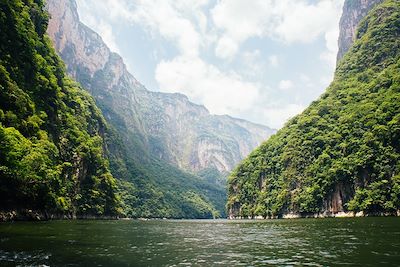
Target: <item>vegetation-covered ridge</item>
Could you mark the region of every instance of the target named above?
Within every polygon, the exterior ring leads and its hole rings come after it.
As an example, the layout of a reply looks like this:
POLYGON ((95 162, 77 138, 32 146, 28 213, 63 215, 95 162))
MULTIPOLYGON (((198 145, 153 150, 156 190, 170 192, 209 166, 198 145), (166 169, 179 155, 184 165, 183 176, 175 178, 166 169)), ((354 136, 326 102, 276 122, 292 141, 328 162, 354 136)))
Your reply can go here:
POLYGON ((136 142, 125 142, 122 134, 107 124, 91 96, 77 83, 66 76, 64 64, 54 51, 50 40, 46 34, 49 16, 44 10, 44 0, 6 0, 0 2, 0 220, 9 217, 30 218, 34 217, 43 218, 50 217, 59 218, 76 216, 85 218, 123 216, 133 217, 206 218, 217 217, 223 213, 225 195, 223 189, 210 182, 200 179, 154 159, 138 161, 131 154, 140 155, 142 159, 146 157, 136 142))
POLYGON ((93 100, 77 83, 65 76, 64 65, 52 48, 50 40, 45 34, 49 17, 43 9, 44 5, 43 0, 3 0, 0 4, 0 210, 32 209, 54 214, 105 216, 112 216, 120 213, 120 201, 116 193, 116 181, 109 171, 109 164, 105 157, 104 142, 106 131, 105 121, 93 100))
MULTIPOLYGON (((221 174, 214 169, 204 170, 197 175, 183 170, 173 164, 165 151, 169 145, 159 138, 148 135, 150 130, 160 133, 159 137, 168 136, 173 147, 187 143, 185 139, 191 139, 191 132, 193 131, 205 137, 200 131, 194 130, 192 123, 187 121, 187 117, 193 118, 197 124, 209 116, 196 116, 198 112, 207 113, 204 107, 194 105, 184 95, 159 93, 147 91, 126 69, 121 57, 111 52, 100 36, 79 21, 75 0, 48 0, 46 5, 51 15, 47 31, 56 49, 67 65, 67 73, 81 83, 84 88, 92 95, 114 133, 105 138, 111 172, 117 180, 118 189, 123 203, 123 212, 127 217, 168 218, 211 218, 217 216, 225 216, 226 192, 226 177, 221 183, 221 174), (165 129, 166 121, 174 121, 180 124, 171 124, 165 129), (151 123, 150 127, 145 130, 142 123, 151 123), (165 110, 159 101, 166 102, 165 110), (182 136, 176 133, 181 130, 182 136)), ((241 126, 233 129, 244 129, 247 127, 241 126)), ((235 122, 245 124, 241 120, 235 122)))
POLYGON ((343 211, 349 211, 369 213, 394 213, 400 209, 400 27, 400 0, 388 0, 377 6, 360 22, 354 45, 339 63, 332 83, 324 94, 301 114, 293 118, 277 133, 259 147, 232 172, 228 182, 228 207, 230 215, 238 217, 258 216, 267 217, 277 217, 290 213, 304 214, 317 213, 332 214, 343 211))

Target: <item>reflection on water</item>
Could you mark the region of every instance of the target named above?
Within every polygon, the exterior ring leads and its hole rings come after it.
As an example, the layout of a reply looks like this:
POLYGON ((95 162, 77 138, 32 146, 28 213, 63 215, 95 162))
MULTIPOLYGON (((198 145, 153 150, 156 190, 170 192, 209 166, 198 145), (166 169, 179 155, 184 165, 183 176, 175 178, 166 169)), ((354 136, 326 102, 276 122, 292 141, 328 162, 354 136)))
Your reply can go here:
POLYGON ((395 266, 400 263, 400 218, 350 218, 345 219, 309 219, 258 221, 194 220, 178 221, 163 220, 159 221, 65 221, 8 223, 0 224, 0 266, 28 265, 61 266, 204 266, 256 266, 275 265, 282 266, 303 265, 318 266, 347 265, 374 266, 378 265, 395 266))

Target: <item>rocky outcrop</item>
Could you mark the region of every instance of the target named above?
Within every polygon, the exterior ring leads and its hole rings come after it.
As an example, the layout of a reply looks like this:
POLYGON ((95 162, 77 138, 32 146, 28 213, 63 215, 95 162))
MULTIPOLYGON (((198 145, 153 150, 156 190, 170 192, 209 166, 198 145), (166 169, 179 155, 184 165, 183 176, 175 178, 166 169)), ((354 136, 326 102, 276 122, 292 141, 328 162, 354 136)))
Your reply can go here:
POLYGON ((129 74, 122 59, 118 54, 112 53, 102 40, 100 36, 80 22, 77 10, 77 6, 75 0, 64 0, 60 1, 47 1, 48 8, 51 16, 48 27, 47 32, 53 42, 55 48, 65 62, 69 75, 82 84, 95 98, 98 103, 102 105, 102 110, 108 121, 115 120, 124 124, 135 132, 143 134, 144 130, 137 111, 138 101, 136 92, 145 89, 133 76, 129 74), (112 109, 107 109, 104 107, 112 107, 112 109))
POLYGON ((359 23, 367 14, 370 10, 378 4, 384 1, 382 0, 346 0, 344 4, 343 11, 340 21, 340 32, 338 41, 339 49, 337 56, 337 63, 344 55, 350 48, 355 40, 356 34, 356 30, 359 23))
POLYGON ((79 20, 75 0, 48 0, 48 6, 51 16, 48 31, 56 49, 66 63, 69 74, 79 81, 95 98, 97 103, 110 123, 118 130, 123 133, 127 142, 139 144, 143 147, 142 151, 148 151, 150 155, 166 161, 191 172, 197 172, 207 168, 214 168, 221 172, 228 172, 253 149, 276 131, 267 127, 227 116, 219 116, 211 115, 205 107, 190 102, 187 97, 181 94, 171 94, 149 91, 128 72, 121 57, 111 52, 102 40, 100 36, 84 25, 79 20))

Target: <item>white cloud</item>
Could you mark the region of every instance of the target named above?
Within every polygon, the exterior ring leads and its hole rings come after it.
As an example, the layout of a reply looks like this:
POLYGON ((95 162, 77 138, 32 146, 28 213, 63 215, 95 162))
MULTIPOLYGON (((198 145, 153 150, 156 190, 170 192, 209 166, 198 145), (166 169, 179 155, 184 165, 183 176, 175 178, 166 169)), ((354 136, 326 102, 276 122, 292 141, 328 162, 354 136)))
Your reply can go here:
POLYGON ((277 67, 279 64, 279 57, 276 55, 270 55, 268 58, 269 65, 273 67, 277 67))
POLYGON ((169 61, 163 61, 157 66, 156 73, 156 78, 162 91, 169 92, 181 92, 187 95, 193 101, 204 104, 213 114, 228 114, 237 115, 251 108, 254 102, 257 100, 260 93, 257 85, 243 80, 240 76, 235 73, 224 73, 214 66, 206 63, 200 59, 181 56, 169 61))
POLYGON ((339 28, 337 27, 333 27, 333 28, 325 33, 325 38, 326 46, 327 50, 322 53, 321 52, 320 58, 321 60, 326 62, 331 69, 335 69, 334 68, 336 64, 336 58, 338 50, 338 44, 339 28))
POLYGON ((255 50, 249 51, 245 51, 242 56, 244 61, 249 64, 252 64, 260 58, 261 54, 260 50, 256 49, 255 50))
MULTIPOLYGON (((223 31, 223 33, 220 37, 220 39, 228 39, 236 42, 237 47, 244 41, 249 38, 255 36, 261 36, 265 27, 266 27, 264 18, 269 10, 268 6, 270 1, 257 0, 253 1, 251 5, 247 1, 239 0, 230 0, 228 1, 220 1, 211 11, 212 18, 215 26, 223 31)), ((216 49, 216 55, 220 57, 220 54, 216 49)), ((234 53, 230 56, 233 57, 234 53)))
POLYGON ((304 1, 297 1, 295 2, 287 0, 283 0, 277 8, 281 20, 275 32, 278 36, 288 43, 297 42, 302 42, 306 43, 314 40, 319 36, 331 30, 333 26, 337 28, 338 21, 338 17, 340 17, 342 4, 341 5, 342 0, 322 0, 315 4, 309 4, 304 1))
POLYGON ((266 70, 268 66, 262 58, 262 56, 260 50, 256 49, 255 50, 249 51, 244 51, 241 55, 241 67, 240 72, 243 76, 248 78, 251 79, 256 79, 261 76, 265 74, 265 70, 266 70))
POLYGON ((303 73, 302 72, 299 76, 300 81, 301 81, 303 86, 308 87, 308 88, 313 87, 315 86, 311 78, 307 75, 303 73))
POLYGON ((271 8, 271 1, 267 0, 253 0, 250 5, 249 2, 244 0, 221 0, 211 11, 211 13, 214 24, 220 29, 224 31, 224 34, 239 42, 254 36, 261 36, 268 26, 268 19, 267 18, 271 16, 273 11, 271 8))
POLYGON ((91 12, 87 12, 91 9, 90 5, 86 2, 78 2, 79 6, 79 10, 80 20, 84 22, 85 24, 96 32, 101 36, 103 40, 110 49, 111 51, 119 53, 119 48, 116 42, 115 36, 112 28, 110 24, 106 22, 102 19, 91 15, 91 12))
MULTIPOLYGON (((201 46, 205 45, 203 39, 215 41, 214 32, 207 33, 207 19, 201 9, 209 1, 159 1, 137 0, 133 8, 123 0, 114 2, 125 2, 125 9, 121 10, 117 7, 112 17, 127 20, 145 27, 154 34, 158 34, 178 47, 180 55, 170 60, 162 60, 157 66, 155 72, 155 78, 159 85, 160 90, 166 92, 180 92, 186 94, 193 102, 204 104, 213 114, 237 114, 252 107, 253 103, 258 99, 259 91, 257 84, 247 81, 235 71, 224 72, 212 64, 206 62, 200 58, 199 53, 201 46)), ((216 44, 216 49, 220 57, 228 58, 237 53, 236 42, 228 38, 220 38, 216 44)))
POLYGON ((101 22, 97 24, 96 28, 97 28, 96 32, 99 34, 110 49, 112 51, 118 53, 120 51, 115 39, 115 37, 111 26, 103 21, 99 21, 101 22))
POLYGON ((232 59, 235 54, 237 53, 238 49, 238 45, 235 41, 228 37, 223 37, 218 40, 215 51, 216 56, 217 56, 223 59, 232 59))
MULTIPOLYGON (((214 24, 224 33, 219 37, 222 39, 227 39, 235 41, 237 47, 249 38, 269 36, 287 43, 302 42, 310 42, 321 35, 327 35, 333 28, 337 28, 338 18, 340 17, 343 0, 321 0, 315 4, 311 4, 303 0, 296 1, 290 0, 255 0, 250 3, 245 0, 222 0, 215 6, 211 12, 214 24)), ((337 38, 336 32, 329 35, 337 38)), ((216 51, 216 56, 221 56, 220 52, 216 51)), ((327 41, 330 45, 331 37, 327 41)), ((232 52, 229 56, 233 57, 232 52)), ((227 55, 222 55, 223 58, 227 55)))
POLYGON ((268 125, 277 129, 281 128, 289 119, 302 112, 305 108, 303 105, 297 104, 287 104, 285 105, 271 105, 271 106, 264 109, 263 112, 264 117, 267 124, 268 125))
MULTIPOLYGON (((111 25, 131 23, 139 26, 150 36, 150 40, 175 46, 178 51, 169 58, 164 58, 165 53, 158 51, 149 52, 159 61, 155 71, 155 78, 161 90, 167 92, 180 92, 186 94, 194 102, 205 105, 212 113, 233 115, 243 117, 249 116, 276 128, 280 127, 286 119, 303 110, 304 106, 296 103, 306 103, 303 91, 297 90, 302 99, 294 99, 294 95, 284 94, 278 90, 290 90, 296 80, 296 89, 308 88, 307 95, 318 95, 332 77, 328 75, 320 75, 315 79, 313 74, 281 73, 287 70, 286 61, 279 58, 277 54, 284 55, 280 50, 270 50, 272 54, 263 56, 260 50, 264 52, 262 48, 255 46, 246 46, 246 52, 242 48, 242 44, 253 38, 259 44, 273 40, 289 46, 298 43, 307 43, 324 38, 326 50, 316 57, 333 69, 337 50, 338 24, 343 0, 254 0, 250 2, 245 0, 165 0, 161 1, 151 0, 77 0, 81 16, 84 22, 99 33, 112 50, 119 51, 111 25), (266 84, 279 82, 279 86, 273 90, 266 84), (209 58, 211 52, 224 61, 209 58), (279 81, 281 75, 286 79, 279 81), (238 60, 232 60, 238 55, 238 60)), ((146 64, 144 61, 137 64, 146 64)))
MULTIPOLYGON (((189 1, 178 0, 180 1, 167 0, 163 1, 139 0, 134 1, 122 0, 108 0, 100 1, 88 0, 90 1, 77 0, 82 14, 91 13, 89 8, 94 8, 97 14, 104 14, 109 19, 116 23, 123 21, 128 22, 135 23, 145 27, 154 34, 158 34, 177 45, 181 52, 190 56, 197 55, 202 41, 200 34, 194 26, 198 25, 199 31, 205 31, 207 23, 207 18, 200 10, 192 12, 207 4, 208 0, 197 1, 193 0, 189 1), (196 24, 192 23, 194 20, 196 24)), ((97 31, 100 29, 96 25, 100 19, 96 19, 89 25, 97 31)), ((87 17, 83 16, 82 19, 87 25, 87 17)))
POLYGON ((325 88, 332 82, 333 78, 333 74, 331 75, 323 76, 319 78, 319 82, 323 88, 325 88))
POLYGON ((290 80, 281 80, 279 84, 279 89, 283 90, 287 90, 292 88, 293 86, 293 82, 290 80))
MULTIPOLYGON (((120 21, 129 18, 130 14, 129 10, 127 7, 127 2, 124 0, 104 0, 100 1, 92 0, 76 0, 78 7, 78 11, 80 16, 80 20, 87 24, 92 24, 101 20, 101 19, 113 21, 120 21)), ((92 25, 89 27, 96 26, 97 25, 92 25)))
MULTIPOLYGON (((196 30, 191 21, 187 18, 183 17, 183 14, 178 11, 170 1, 144 1, 142 0, 131 13, 131 18, 134 22, 148 27, 153 31, 158 31, 160 35, 176 44, 183 54, 193 56, 197 56, 198 54, 201 41, 199 33, 196 30)), ((185 5, 181 5, 180 9, 185 5)))

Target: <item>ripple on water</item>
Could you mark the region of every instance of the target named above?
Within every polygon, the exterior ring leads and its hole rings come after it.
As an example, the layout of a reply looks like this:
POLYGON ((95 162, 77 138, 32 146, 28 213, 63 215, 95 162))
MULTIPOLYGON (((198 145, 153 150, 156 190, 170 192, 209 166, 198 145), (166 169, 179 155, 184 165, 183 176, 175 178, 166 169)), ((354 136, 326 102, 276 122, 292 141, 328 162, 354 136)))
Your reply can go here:
POLYGON ((9 251, 0 250, 0 263, 3 262, 15 263, 17 266, 21 264, 25 266, 34 264, 41 263, 42 266, 46 266, 44 264, 50 259, 51 255, 52 254, 40 251, 38 251, 33 253, 21 252, 13 251, 9 252, 9 251))
POLYGON ((364 218, 366 219, 304 220, 253 221, 148 221, 144 222, 130 221, 97 222, 83 221, 77 223, 61 222, 51 222, 44 224, 14 224, 5 228, 0 225, 0 266, 4 263, 17 263, 14 265, 39 265, 44 264, 52 266, 66 265, 87 266, 92 265, 115 266, 161 266, 213 266, 251 266, 280 265, 293 266, 299 265, 310 266, 328 266, 342 264, 370 266, 383 263, 387 266, 396 266, 400 260, 400 220, 391 218, 364 218))

